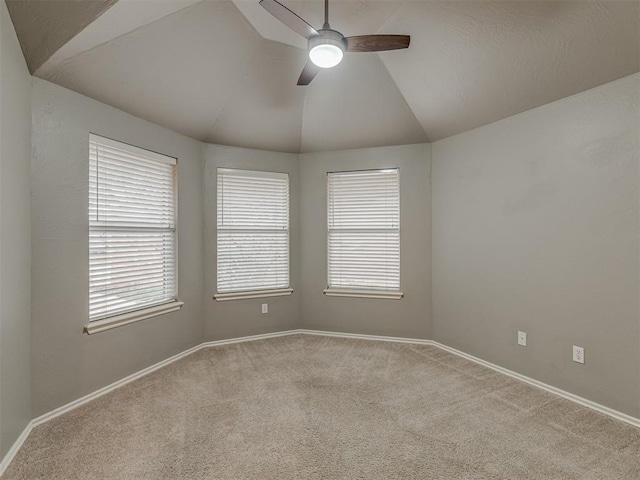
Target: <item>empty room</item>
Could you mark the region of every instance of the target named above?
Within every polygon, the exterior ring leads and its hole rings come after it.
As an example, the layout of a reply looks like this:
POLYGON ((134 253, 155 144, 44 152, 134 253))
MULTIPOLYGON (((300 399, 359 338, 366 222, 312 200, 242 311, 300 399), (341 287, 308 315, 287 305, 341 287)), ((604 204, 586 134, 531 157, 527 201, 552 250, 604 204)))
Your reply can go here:
POLYGON ((640 1, 334 0, 0 0, 0 479, 5 480, 513 480, 640 480, 640 1))

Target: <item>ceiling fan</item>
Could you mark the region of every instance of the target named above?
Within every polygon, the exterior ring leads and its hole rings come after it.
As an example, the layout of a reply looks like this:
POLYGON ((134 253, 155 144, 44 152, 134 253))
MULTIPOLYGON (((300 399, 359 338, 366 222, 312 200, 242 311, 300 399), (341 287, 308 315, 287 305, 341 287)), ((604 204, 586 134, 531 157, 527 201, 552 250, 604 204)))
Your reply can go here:
POLYGON ((296 14, 276 0, 260 0, 260 4, 270 13, 287 26, 307 39, 309 59, 298 80, 298 85, 308 85, 322 68, 331 68, 340 63, 345 52, 376 52, 408 48, 410 41, 410 35, 367 35, 347 37, 330 27, 328 19, 328 0, 325 0, 324 23, 321 29, 317 30, 296 14))

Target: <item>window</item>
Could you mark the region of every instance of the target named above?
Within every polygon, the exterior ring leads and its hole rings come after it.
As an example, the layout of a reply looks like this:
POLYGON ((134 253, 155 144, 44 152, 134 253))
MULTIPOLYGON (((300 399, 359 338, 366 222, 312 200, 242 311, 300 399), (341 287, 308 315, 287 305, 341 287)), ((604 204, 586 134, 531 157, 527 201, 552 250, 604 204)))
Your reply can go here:
POLYGON ((86 328, 88 334, 179 309, 182 304, 176 301, 176 159, 100 137, 91 134, 89 154, 89 323, 86 328))
POLYGON ((400 287, 400 189, 398 169, 375 170, 329 173, 327 181, 328 215, 328 289, 324 291, 328 295, 385 298, 401 298, 400 287))
POLYGON ((216 301, 267 296, 287 295, 291 293, 289 282, 289 176, 285 173, 251 171, 219 168, 217 172, 217 290, 216 301))

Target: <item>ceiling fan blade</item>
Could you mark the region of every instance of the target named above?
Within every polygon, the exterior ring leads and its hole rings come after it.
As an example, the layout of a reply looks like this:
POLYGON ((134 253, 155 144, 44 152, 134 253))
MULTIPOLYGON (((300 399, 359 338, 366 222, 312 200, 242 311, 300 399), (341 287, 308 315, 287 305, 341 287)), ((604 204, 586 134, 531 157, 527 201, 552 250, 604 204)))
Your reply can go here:
POLYGON ((300 86, 305 86, 309 84, 313 80, 320 70, 320 67, 318 67, 310 61, 308 61, 303 70, 299 78, 297 85, 300 86))
POLYGON ((406 35, 365 35, 359 36, 346 37, 347 47, 346 52, 372 52, 392 50, 408 48, 410 41, 410 36, 406 35))
POLYGON ((275 17, 287 26, 307 39, 310 37, 319 35, 319 33, 310 25, 299 16, 277 1, 275 0, 260 0, 259 4, 275 17))

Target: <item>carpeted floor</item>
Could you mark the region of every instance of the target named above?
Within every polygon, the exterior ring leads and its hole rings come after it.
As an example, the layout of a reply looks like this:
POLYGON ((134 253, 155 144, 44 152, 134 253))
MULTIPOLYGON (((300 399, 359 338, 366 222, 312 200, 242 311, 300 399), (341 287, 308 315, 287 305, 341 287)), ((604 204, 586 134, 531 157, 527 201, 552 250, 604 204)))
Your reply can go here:
POLYGON ((291 336, 205 349, 34 429, 5 474, 3 479, 214 479, 218 480, 353 479, 554 479, 571 480, 640 479, 640 430, 631 427, 433 347, 302 335, 291 336))

